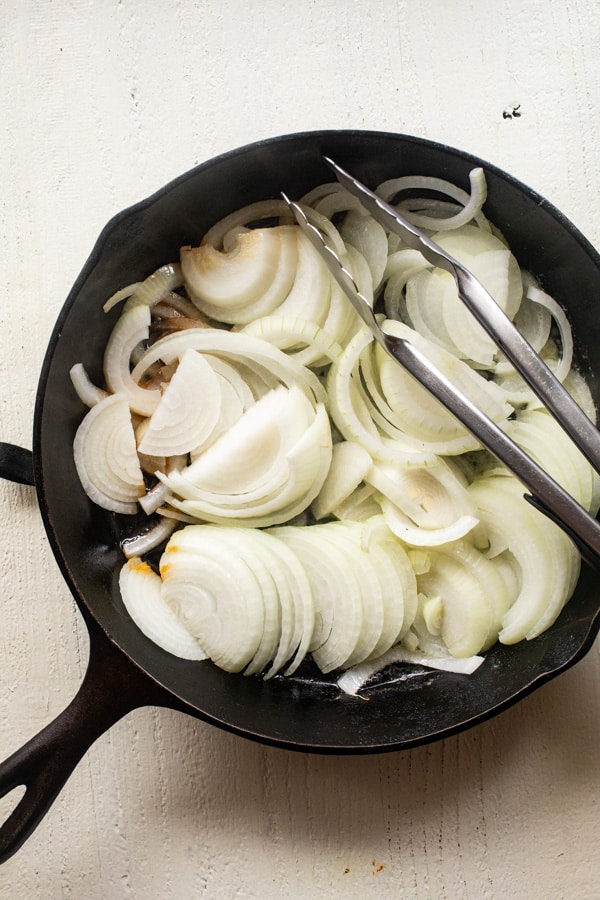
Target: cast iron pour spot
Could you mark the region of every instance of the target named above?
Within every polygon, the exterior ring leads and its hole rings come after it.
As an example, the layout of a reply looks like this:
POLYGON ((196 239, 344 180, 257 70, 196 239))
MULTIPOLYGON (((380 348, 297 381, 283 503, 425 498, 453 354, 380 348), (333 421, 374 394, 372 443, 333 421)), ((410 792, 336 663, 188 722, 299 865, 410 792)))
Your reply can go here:
MULTIPOLYGON (((329 155, 367 184, 376 184, 392 176, 418 173, 445 178, 468 188, 470 169, 483 166, 488 184, 487 213, 502 229, 521 265, 531 270, 568 311, 578 351, 596 401, 600 368, 600 317, 596 314, 600 285, 600 257, 582 235, 548 202, 510 176, 476 158, 446 146, 408 136, 364 131, 327 131, 290 135, 259 142, 223 155, 188 172, 145 201, 117 215, 102 232, 60 314, 45 357, 36 399, 32 458, 21 450, 16 480, 35 482, 42 517, 53 552, 90 632, 90 661, 84 681, 72 704, 47 727, 0 766, 0 795, 25 784, 26 792, 0 830, 0 862, 9 858, 32 833, 83 754, 104 731, 134 708, 147 705, 173 707, 245 738, 293 750, 337 754, 362 754, 402 750, 445 738, 494 716, 579 660, 589 649, 600 626, 600 592, 597 577, 585 566, 574 596, 552 628, 537 639, 511 647, 495 646, 473 676, 432 673, 389 681, 386 672, 368 693, 368 702, 339 694, 331 680, 314 677, 309 665, 292 678, 267 681, 228 674, 207 663, 175 659, 147 640, 125 613, 118 591, 118 572, 123 559, 118 543, 118 519, 94 506, 82 492, 72 461, 72 439, 84 411, 72 388, 68 373, 74 362, 82 362, 94 381, 102 380, 102 350, 118 313, 103 314, 102 302, 124 284, 140 280, 164 263, 178 258, 179 246, 198 243, 212 223, 235 209, 264 197, 299 196, 331 177, 321 155, 329 155)), ((1 475, 14 478, 13 454, 5 447, 1 475)))

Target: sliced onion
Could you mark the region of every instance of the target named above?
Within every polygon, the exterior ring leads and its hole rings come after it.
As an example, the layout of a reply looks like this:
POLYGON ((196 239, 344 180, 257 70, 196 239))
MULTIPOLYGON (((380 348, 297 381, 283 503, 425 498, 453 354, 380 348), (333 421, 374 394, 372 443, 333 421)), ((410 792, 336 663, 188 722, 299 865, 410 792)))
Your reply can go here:
POLYGON ((278 308, 276 312, 278 316, 303 318, 322 326, 328 312, 330 300, 332 281, 331 277, 323 261, 315 251, 307 236, 301 230, 297 236, 297 260, 293 283, 287 296, 278 308))
POLYGON ((151 313, 147 306, 133 306, 119 318, 109 338, 104 355, 104 374, 107 386, 112 393, 121 393, 126 396, 131 410, 146 416, 151 415, 162 397, 158 389, 144 389, 132 376, 130 370, 130 362, 133 350, 139 343, 148 339, 151 313))
POLYGON ((486 646, 490 635, 494 627, 493 610, 486 591, 468 567, 464 566, 452 555, 432 553, 432 563, 428 572, 418 578, 419 590, 428 597, 435 596, 442 598, 442 609, 441 636, 451 655, 458 658, 467 657, 477 654, 486 646))
POLYGON ((145 491, 144 480, 137 456, 135 438, 127 400, 122 394, 114 394, 105 398, 90 409, 77 429, 74 441, 74 461, 84 491, 98 505, 111 511, 126 514, 134 514, 137 510, 137 500, 145 491))
POLYGON ((340 233, 345 242, 358 250, 368 263, 371 272, 373 287, 377 288, 381 282, 386 269, 388 254, 387 238, 384 228, 370 216, 362 212, 351 211, 345 217, 340 229, 340 233))
POLYGON ((571 327, 561 306, 549 295, 533 284, 527 288, 527 297, 535 303, 548 310, 551 314, 558 327, 561 341, 561 355, 560 362, 554 373, 562 383, 571 369, 573 357, 573 340, 571 327))
POLYGON ((456 540, 465 536, 478 524, 478 519, 472 516, 464 515, 457 517, 454 521, 447 525, 434 528, 425 528, 417 525, 392 502, 383 497, 380 501, 383 515, 387 525, 394 534, 408 545, 419 547, 435 547, 456 540))
POLYGON ((177 524, 176 520, 162 516, 160 516, 156 524, 149 530, 133 538, 126 538, 121 543, 122 550, 126 558, 141 557, 155 549, 170 537, 177 524))
POLYGON ((296 361, 306 366, 327 364, 339 358, 343 351, 336 339, 313 321, 303 318, 276 315, 259 318, 243 329, 243 333, 261 338, 283 350, 290 352, 296 361))
POLYGON ((420 216, 414 213, 407 213, 407 217, 419 228, 432 229, 440 231, 446 229, 454 229, 476 218, 485 228, 486 224, 480 213, 487 197, 487 185, 483 169, 477 167, 470 171, 471 196, 452 183, 442 179, 422 176, 421 177, 407 176, 386 181, 378 186, 377 192, 384 200, 391 202, 396 195, 403 191, 412 190, 427 190, 445 194, 459 201, 465 207, 455 215, 445 220, 424 216, 420 216))
POLYGON ((69 374, 74 388, 79 398, 84 404, 90 408, 109 395, 106 391, 98 387, 92 383, 84 367, 81 363, 77 363, 70 369, 69 374))
POLYGON ((286 526, 273 529, 269 532, 284 542, 296 553, 309 579, 314 600, 315 618, 313 636, 310 647, 315 662, 324 673, 342 666, 353 652, 360 635, 363 622, 363 609, 358 582, 353 571, 348 569, 346 556, 338 551, 335 544, 328 546, 329 553, 324 555, 322 541, 313 528, 286 526), (339 608, 344 608, 344 615, 338 615, 339 608))
POLYGON ((315 411, 300 390, 288 391, 282 387, 259 401, 227 432, 212 445, 183 472, 161 477, 173 494, 185 498, 180 501, 174 497, 170 502, 175 508, 204 520, 216 522, 238 521, 259 527, 277 524, 307 508, 321 488, 330 465, 332 448, 329 421, 324 409, 320 404, 315 411))
POLYGON ((216 428, 221 412, 221 394, 219 381, 213 369, 200 353, 190 349, 183 356, 175 373, 166 388, 157 407, 150 418, 148 427, 139 445, 139 453, 170 456, 186 453, 208 440, 216 428))
MULTIPOLYGON (((419 383, 378 346, 375 350, 379 360, 379 371, 382 391, 387 402, 396 415, 400 417, 405 431, 409 435, 425 442, 448 442, 464 437, 463 451, 479 447, 475 438, 467 434, 463 425, 419 383)), ((444 349, 429 342, 403 324, 386 320, 383 327, 386 332, 410 341, 452 382, 489 416, 497 423, 507 418, 512 411, 497 386, 481 377, 478 373, 444 349)))
POLYGON ((260 644, 265 618, 264 603, 260 584, 251 568, 235 549, 225 544, 220 538, 219 529, 209 526, 188 526, 172 536, 161 558, 162 595, 212 660, 223 669, 234 672, 242 671, 253 659, 260 644))
POLYGON ((283 200, 276 200, 272 199, 253 203, 236 210, 217 222, 206 232, 202 243, 210 245, 217 249, 223 249, 228 234, 236 234, 246 229, 250 224, 269 219, 284 219, 288 221, 292 219, 289 208, 283 200))
POLYGON ((357 488, 372 465, 372 458, 358 443, 343 441, 333 445, 331 463, 327 477, 319 493, 312 506, 312 511, 316 520, 322 519, 331 514, 357 488))
POLYGON ((196 305, 206 314, 215 319, 225 322, 244 324, 262 315, 268 315, 284 301, 291 289, 294 279, 297 257, 297 226, 280 226, 272 228, 259 228, 238 234, 234 247, 226 254, 206 242, 195 248, 185 247, 181 249, 181 267, 187 289, 196 305))
MULTIPOLYGON (((449 273, 437 268, 421 273, 407 283, 406 307, 415 328, 460 357, 473 360, 476 364, 490 368, 498 352, 498 347, 459 298, 455 281, 449 273)), ((459 230, 435 234, 432 239, 474 274, 512 320, 515 316, 521 301, 523 290, 519 266, 511 253, 496 236, 467 224, 459 230)))
POLYGON ((391 463, 375 462, 365 475, 365 481, 373 486, 416 524, 425 529, 435 529, 449 525, 461 516, 475 516, 475 505, 468 493, 464 480, 441 457, 434 460, 418 463, 391 463))
POLYGON ((345 671, 338 679, 337 683, 339 688, 346 694, 356 696, 361 688, 376 674, 393 664, 404 664, 455 673, 469 675, 476 671, 484 661, 484 656, 475 656, 459 659, 450 656, 444 657, 430 657, 421 652, 411 650, 401 645, 397 645, 379 658, 363 663, 345 671))
POLYGON ((202 660, 207 658, 200 645, 162 597, 162 583, 160 577, 141 559, 134 557, 123 566, 120 573, 119 584, 122 599, 126 609, 134 622, 147 637, 160 647, 173 655, 190 660, 202 660))
POLYGON ((503 617, 499 640, 507 645, 541 634, 541 623, 547 628, 556 619, 574 586, 580 563, 579 556, 568 538, 556 525, 523 501, 523 489, 513 476, 487 476, 476 480, 469 489, 478 506, 479 515, 491 542, 510 551, 519 565, 520 573, 520 590, 514 602, 503 617))
POLYGON ((103 307, 104 313, 108 311, 120 302, 127 300, 126 309, 136 305, 142 305, 151 306, 158 302, 170 292, 181 286, 182 282, 182 273, 179 264, 169 264, 162 266, 141 282, 135 283, 113 294, 106 302, 103 307))
POLYGON ((290 387, 299 387, 317 402, 327 402, 327 395, 317 376, 309 369, 299 363, 274 346, 256 337, 237 332, 232 332, 213 329, 197 328, 165 336, 150 347, 142 356, 132 372, 132 377, 135 382, 140 380, 152 365, 161 359, 168 364, 180 359, 187 349, 191 349, 223 358, 237 367, 241 364, 245 371, 255 369, 265 381, 270 378, 273 387, 280 382, 290 387))

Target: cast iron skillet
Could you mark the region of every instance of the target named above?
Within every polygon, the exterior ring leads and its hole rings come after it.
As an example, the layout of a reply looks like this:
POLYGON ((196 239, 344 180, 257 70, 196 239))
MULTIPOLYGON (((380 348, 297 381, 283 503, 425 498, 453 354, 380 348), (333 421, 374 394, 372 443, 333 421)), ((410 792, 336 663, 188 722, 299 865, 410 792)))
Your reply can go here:
POLYGON ((576 229, 544 199, 493 166, 451 148, 412 137, 363 131, 324 131, 285 136, 253 144, 221 156, 183 175, 148 199, 116 216, 104 229, 67 300, 52 334, 40 378, 34 418, 33 455, 5 445, 0 461, 4 477, 34 482, 47 534, 58 563, 90 631, 90 664, 82 685, 70 707, 0 767, 0 795, 25 784, 26 793, 0 830, 0 860, 8 859, 33 831, 86 749, 112 724, 137 706, 160 705, 178 709, 246 738, 289 749, 325 753, 370 753, 405 749, 449 736, 497 714, 581 658, 591 646, 599 627, 600 591, 596 576, 584 568, 575 595, 555 625, 538 639, 509 648, 493 647, 485 664, 471 677, 422 671, 388 673, 368 691, 369 703, 339 694, 334 681, 318 677, 308 664, 297 677, 269 681, 226 674, 206 662, 187 662, 168 655, 145 638, 124 613, 116 578, 123 558, 117 544, 123 523, 92 505, 81 490, 72 461, 72 438, 84 411, 71 386, 67 372, 75 362, 83 362, 94 381, 101 381, 101 352, 118 311, 105 316, 101 303, 119 287, 143 278, 160 265, 177 259, 180 245, 198 243, 209 226, 224 215, 251 201, 278 195, 283 188, 292 198, 331 178, 320 157, 325 152, 366 183, 373 186, 394 175, 421 173, 447 178, 467 188, 469 170, 482 164, 489 185, 488 216, 502 227, 521 264, 532 270, 567 309, 574 331, 578 356, 597 399, 600 367, 600 257, 576 229))

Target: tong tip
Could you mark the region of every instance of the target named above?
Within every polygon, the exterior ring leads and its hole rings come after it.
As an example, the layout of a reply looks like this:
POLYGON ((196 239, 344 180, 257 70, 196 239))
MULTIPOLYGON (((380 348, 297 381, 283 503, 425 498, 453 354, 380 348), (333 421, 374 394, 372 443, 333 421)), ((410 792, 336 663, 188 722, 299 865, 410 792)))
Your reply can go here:
POLYGON ((301 219, 304 222, 308 222, 307 217, 298 203, 294 201, 292 201, 284 191, 280 192, 282 198, 297 220, 301 219))

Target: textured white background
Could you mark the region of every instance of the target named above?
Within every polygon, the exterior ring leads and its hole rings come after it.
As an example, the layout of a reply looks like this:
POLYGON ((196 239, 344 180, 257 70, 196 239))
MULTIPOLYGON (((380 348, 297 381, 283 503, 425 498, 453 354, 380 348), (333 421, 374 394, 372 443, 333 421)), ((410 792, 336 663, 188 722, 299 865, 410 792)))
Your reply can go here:
MULTIPOLYGON (((204 159, 252 140, 304 129, 350 127, 406 132, 456 145, 504 168, 548 197, 598 246, 600 242, 600 6, 597 0, 470 0, 327 0, 44 0, 3 0, 0 9, 0 309, 3 351, 0 357, 0 439, 29 446, 38 371, 53 323, 101 228, 111 216, 204 159), (503 109, 520 103, 520 118, 503 118, 503 109)), ((32 838, 0 871, 0 897, 103 900, 126 898, 473 898, 595 899, 600 885, 598 802, 600 794, 600 662, 596 646, 581 664, 495 720, 467 733, 412 752, 367 758, 308 757, 258 746, 173 712, 144 709, 128 716, 93 746, 32 838)), ((86 630, 50 554, 32 490, 0 483, 0 757, 5 757, 60 712, 79 686, 87 657, 86 630)))

